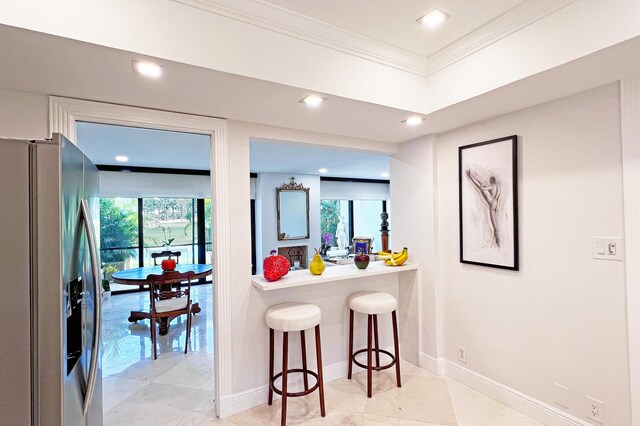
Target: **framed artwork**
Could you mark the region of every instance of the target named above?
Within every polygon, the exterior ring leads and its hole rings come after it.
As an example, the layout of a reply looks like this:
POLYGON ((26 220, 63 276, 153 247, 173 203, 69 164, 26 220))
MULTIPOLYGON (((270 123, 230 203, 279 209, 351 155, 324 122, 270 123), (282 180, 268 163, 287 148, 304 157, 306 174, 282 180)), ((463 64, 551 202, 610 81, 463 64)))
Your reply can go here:
POLYGON ((460 262, 471 264, 519 271, 518 235, 517 146, 517 135, 497 139, 459 147, 459 194, 460 262))

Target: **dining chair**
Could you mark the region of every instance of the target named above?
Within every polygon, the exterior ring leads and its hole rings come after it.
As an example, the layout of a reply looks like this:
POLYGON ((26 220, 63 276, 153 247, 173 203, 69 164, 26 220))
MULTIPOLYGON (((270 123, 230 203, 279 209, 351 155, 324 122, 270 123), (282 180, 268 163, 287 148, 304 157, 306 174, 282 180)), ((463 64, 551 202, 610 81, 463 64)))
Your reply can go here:
POLYGON ((181 256, 181 252, 179 251, 172 252, 171 250, 164 250, 166 251, 159 252, 155 252, 151 253, 151 258, 152 258, 154 262, 154 266, 158 266, 157 259, 162 258, 166 258, 170 257, 175 258, 176 263, 179 263, 179 257, 181 256))
POLYGON ((184 353, 187 353, 190 338, 191 326, 191 283, 195 277, 195 273, 191 271, 185 273, 181 273, 176 271, 167 271, 160 275, 153 274, 147 275, 147 282, 150 292, 150 325, 154 359, 157 359, 157 336, 156 325, 158 321, 170 321, 174 318, 181 315, 187 315, 186 330, 185 349, 184 353), (186 282, 185 288, 173 289, 172 284, 178 284, 186 282))

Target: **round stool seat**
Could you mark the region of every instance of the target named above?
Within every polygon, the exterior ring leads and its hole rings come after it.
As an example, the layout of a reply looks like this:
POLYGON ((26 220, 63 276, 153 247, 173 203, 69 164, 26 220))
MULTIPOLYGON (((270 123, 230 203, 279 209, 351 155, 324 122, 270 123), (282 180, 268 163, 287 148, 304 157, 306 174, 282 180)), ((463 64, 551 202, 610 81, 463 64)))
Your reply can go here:
POLYGON ((348 300, 350 309, 356 312, 371 315, 384 314, 392 312, 397 309, 397 301, 392 295, 382 292, 358 292, 351 295, 348 300))
POLYGON ((285 332, 300 331, 312 328, 320 324, 321 318, 321 311, 319 307, 313 304, 297 303, 285 303, 273 306, 266 312, 266 322, 269 328, 285 332))

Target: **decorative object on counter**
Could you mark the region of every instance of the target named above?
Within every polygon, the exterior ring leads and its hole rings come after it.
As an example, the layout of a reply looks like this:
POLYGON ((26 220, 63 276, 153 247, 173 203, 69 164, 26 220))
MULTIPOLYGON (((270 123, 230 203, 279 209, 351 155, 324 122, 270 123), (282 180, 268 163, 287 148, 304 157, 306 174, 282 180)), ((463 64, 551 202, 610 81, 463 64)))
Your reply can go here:
POLYGON ((361 252, 365 254, 371 253, 371 249, 373 244, 373 238, 369 236, 355 236, 352 240, 353 253, 357 253, 361 252))
POLYGON ((400 266, 406 262, 409 257, 408 250, 405 246, 401 252, 378 252, 378 256, 385 259, 385 264, 388 266, 400 266))
POLYGON ((290 263, 285 257, 281 255, 277 255, 275 250, 271 250, 271 255, 265 258, 263 262, 263 276, 267 281, 272 282, 277 280, 288 274, 291 267, 290 263))
POLYGON ((310 235, 309 216, 309 188, 305 188, 302 184, 295 182, 295 178, 291 177, 289 183, 285 183, 276 189, 277 203, 277 230, 278 240, 285 240, 308 239, 310 235))
POLYGON ((368 266, 370 262, 370 256, 364 252, 360 251, 356 255, 354 259, 354 262, 358 269, 366 269, 368 266))
POLYGON ((314 275, 321 275, 324 271, 326 267, 317 249, 315 249, 315 255, 314 255, 311 263, 309 268, 310 272, 314 275))
POLYGON ((322 239, 322 243, 320 251, 320 255, 322 256, 326 256, 333 243, 333 236, 331 233, 327 233, 323 235, 322 239))
POLYGON ((346 250, 348 243, 348 232, 346 226, 344 222, 344 218, 342 215, 339 217, 339 221, 336 228, 336 234, 335 234, 338 247, 340 251, 346 250))
POLYGON ((388 228, 389 224, 387 218, 388 220, 389 216, 387 212, 382 212, 380 216, 381 220, 382 220, 381 225, 381 239, 382 251, 386 252, 387 251, 389 250, 388 241, 389 230, 388 228))
POLYGON ((459 147, 460 262, 511 270, 519 270, 518 248, 517 137, 516 135, 459 147))
POLYGON ((172 254, 166 259, 162 260, 161 265, 162 270, 166 272, 169 271, 174 271, 176 267, 176 261, 172 258, 172 254))

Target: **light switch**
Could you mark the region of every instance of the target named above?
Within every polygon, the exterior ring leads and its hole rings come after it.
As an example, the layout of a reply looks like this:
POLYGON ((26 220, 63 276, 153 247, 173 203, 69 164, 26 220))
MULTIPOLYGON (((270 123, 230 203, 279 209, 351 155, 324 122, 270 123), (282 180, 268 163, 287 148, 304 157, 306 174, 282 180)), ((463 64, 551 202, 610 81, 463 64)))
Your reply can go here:
POLYGON ((594 259, 617 260, 619 261, 623 259, 623 247, 621 238, 611 237, 592 237, 592 256, 594 259))

